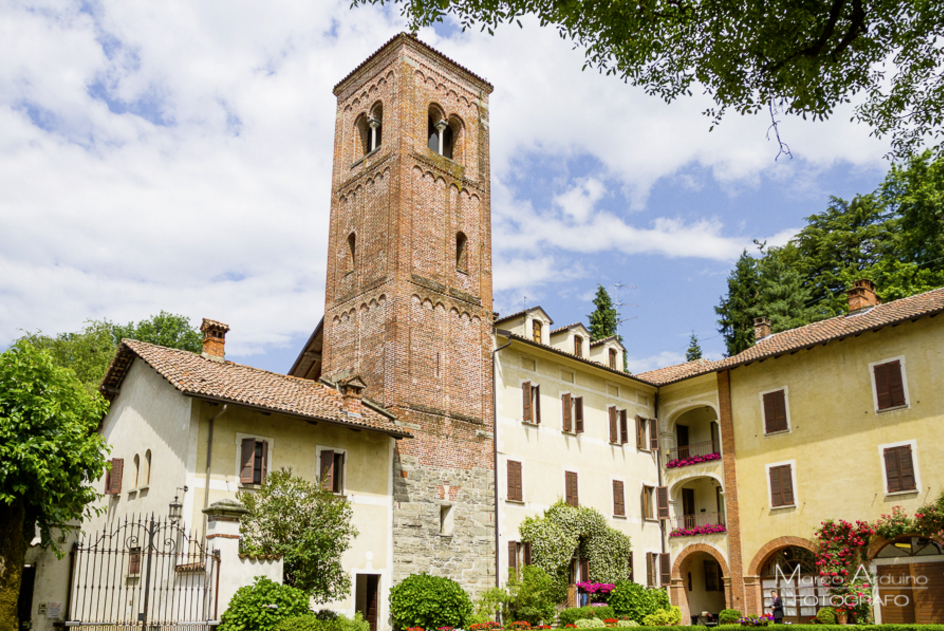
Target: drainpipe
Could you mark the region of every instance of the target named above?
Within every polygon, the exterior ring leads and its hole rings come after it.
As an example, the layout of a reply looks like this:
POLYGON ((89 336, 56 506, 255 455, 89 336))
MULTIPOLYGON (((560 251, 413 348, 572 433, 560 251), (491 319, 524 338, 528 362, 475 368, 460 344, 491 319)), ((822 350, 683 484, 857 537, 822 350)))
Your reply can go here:
POLYGON ((510 332, 505 330, 495 329, 495 334, 510 339, 507 343, 497 348, 492 351, 492 381, 493 403, 493 455, 494 489, 495 533, 496 554, 495 558, 496 566, 496 587, 501 587, 500 580, 500 549, 498 473, 497 428, 497 388, 495 383, 496 367, 495 369, 496 354, 511 345, 510 332))
MULTIPOLYGON (((214 421, 221 416, 227 411, 228 405, 224 404, 221 410, 209 419, 208 436, 208 442, 206 460, 205 487, 204 500, 204 511, 208 506, 208 501, 210 485, 211 452, 212 448, 214 421)), ((207 518, 204 512, 204 533, 206 532, 207 518)))

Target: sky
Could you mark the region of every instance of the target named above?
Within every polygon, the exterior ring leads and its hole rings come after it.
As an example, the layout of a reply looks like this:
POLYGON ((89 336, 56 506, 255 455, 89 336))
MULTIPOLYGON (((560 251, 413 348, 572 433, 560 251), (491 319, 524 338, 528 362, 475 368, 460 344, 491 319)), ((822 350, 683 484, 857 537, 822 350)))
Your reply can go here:
MULTIPOLYGON (((132 1, 0 2, 0 222, 0 349, 27 331, 53 334, 81 329, 85 320, 138 321, 163 311, 227 322, 227 359, 286 373, 323 313, 336 83, 406 25, 397 7, 350 7, 350 0, 136 2, 132 1)), ((491 82, 490 122, 495 309, 504 314, 540 303, 559 326, 587 320, 598 283, 618 295, 630 370, 638 372, 682 361, 692 331, 709 359, 725 352, 714 312, 736 258, 756 241, 782 245, 834 196, 846 198, 875 189, 887 170, 888 142, 870 137, 870 129, 850 121, 853 105, 840 107, 826 123, 781 116, 780 133, 794 157, 778 156, 777 143, 769 138, 770 116, 728 115, 715 129, 702 113, 711 100, 700 94, 669 104, 613 77, 583 69, 584 52, 527 17, 522 26, 500 26, 493 36, 444 24, 418 32, 419 38, 491 82)))

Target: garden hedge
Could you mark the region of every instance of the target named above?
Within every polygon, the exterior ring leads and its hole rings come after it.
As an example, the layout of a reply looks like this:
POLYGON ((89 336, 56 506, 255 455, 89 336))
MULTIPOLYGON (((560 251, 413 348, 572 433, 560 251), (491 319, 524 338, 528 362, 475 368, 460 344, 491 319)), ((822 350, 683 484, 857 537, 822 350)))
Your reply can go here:
MULTIPOLYGON (((908 624, 896 625, 892 624, 872 625, 848 625, 798 624, 782 625, 769 625, 757 629, 767 631, 944 631, 944 624, 932 624, 928 625, 908 624)), ((705 631, 706 627, 700 625, 696 626, 670 626, 671 631, 705 631)), ((640 626, 633 627, 633 631, 667 631, 668 627, 650 627, 640 626)), ((738 624, 722 625, 716 628, 725 631, 732 631, 743 628, 738 624)))
POLYGON ((591 618, 608 619, 617 618, 613 608, 609 606, 586 606, 584 607, 570 608, 560 611, 558 615, 560 626, 571 624, 575 624, 577 620, 591 618))

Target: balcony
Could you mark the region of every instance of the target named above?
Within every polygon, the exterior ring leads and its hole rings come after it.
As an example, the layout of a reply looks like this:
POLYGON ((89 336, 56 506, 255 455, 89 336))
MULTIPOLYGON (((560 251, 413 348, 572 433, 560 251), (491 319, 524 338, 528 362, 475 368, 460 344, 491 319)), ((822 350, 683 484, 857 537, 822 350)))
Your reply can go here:
POLYGON ((716 512, 699 512, 699 513, 683 515, 669 521, 672 528, 669 534, 670 537, 683 537, 701 535, 721 534, 726 533, 726 526, 724 514, 716 512))
POLYGON ((710 440, 701 442, 688 444, 669 449, 666 454, 665 459, 665 466, 670 469, 683 467, 708 462, 721 460, 720 446, 717 440, 710 440))

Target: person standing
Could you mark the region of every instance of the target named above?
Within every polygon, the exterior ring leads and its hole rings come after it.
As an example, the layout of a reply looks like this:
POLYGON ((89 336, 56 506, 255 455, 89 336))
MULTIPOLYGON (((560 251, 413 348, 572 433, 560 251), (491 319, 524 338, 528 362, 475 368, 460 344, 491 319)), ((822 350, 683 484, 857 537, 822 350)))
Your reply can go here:
POLYGON ((779 625, 783 623, 783 618, 784 614, 783 609, 783 602, 776 590, 771 592, 772 603, 771 607, 774 618, 774 623, 779 625))

